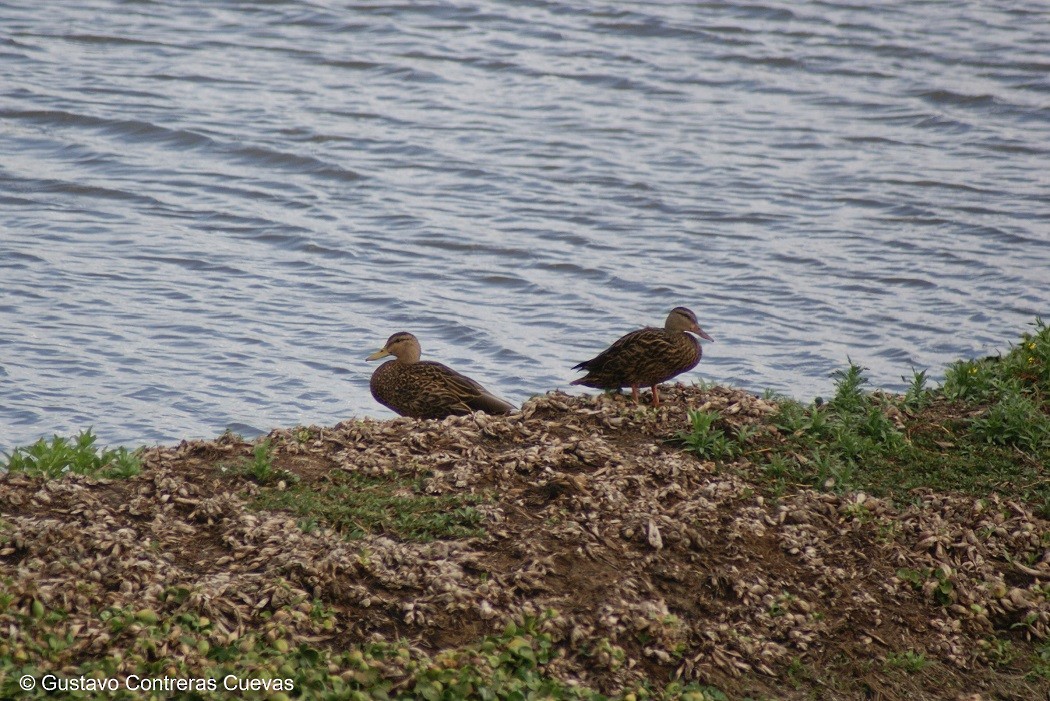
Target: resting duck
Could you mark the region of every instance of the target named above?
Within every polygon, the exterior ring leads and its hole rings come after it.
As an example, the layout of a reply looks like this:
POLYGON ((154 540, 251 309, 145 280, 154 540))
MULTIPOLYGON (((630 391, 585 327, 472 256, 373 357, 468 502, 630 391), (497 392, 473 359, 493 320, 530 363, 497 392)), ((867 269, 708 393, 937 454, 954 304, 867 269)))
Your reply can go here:
POLYGON ((380 403, 401 415, 423 419, 440 419, 452 415, 464 415, 479 410, 491 414, 507 414, 516 411, 514 406, 490 393, 477 382, 438 362, 420 360, 421 348, 418 339, 411 333, 399 332, 390 336, 382 348, 368 356, 369 362, 391 355, 395 358, 379 366, 371 376, 370 387, 372 396, 380 403))

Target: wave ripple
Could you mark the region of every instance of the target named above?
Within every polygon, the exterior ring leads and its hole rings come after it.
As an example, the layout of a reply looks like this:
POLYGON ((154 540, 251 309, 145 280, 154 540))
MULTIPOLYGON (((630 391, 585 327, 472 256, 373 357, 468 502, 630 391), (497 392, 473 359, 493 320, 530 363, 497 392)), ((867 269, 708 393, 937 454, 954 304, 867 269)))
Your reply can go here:
POLYGON ((138 3, 88 0, 76 3, 0 3, 0 154, 0 449, 91 426, 108 443, 160 442, 303 422, 333 423, 350 415, 390 415, 369 397, 366 355, 397 329, 416 332, 427 356, 459 366, 514 402, 570 381, 570 368, 631 328, 659 321, 677 303, 692 306, 715 339, 695 377, 807 397, 830 390, 830 373, 850 358, 869 367, 874 385, 900 388, 902 374, 1000 350, 1037 314, 1047 315, 1050 261, 1050 112, 1047 108, 1050 26, 1041 15, 978 3, 653 3, 616 7, 563 2, 389 3, 138 3))

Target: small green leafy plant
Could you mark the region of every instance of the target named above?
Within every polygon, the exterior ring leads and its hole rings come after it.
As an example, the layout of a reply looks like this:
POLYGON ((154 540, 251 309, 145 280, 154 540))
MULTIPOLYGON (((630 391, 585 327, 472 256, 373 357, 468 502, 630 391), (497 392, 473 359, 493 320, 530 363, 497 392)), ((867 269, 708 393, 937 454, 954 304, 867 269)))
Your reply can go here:
POLYGON ((903 404, 908 410, 917 411, 922 409, 930 403, 932 394, 928 386, 928 378, 926 370, 912 372, 913 376, 905 393, 903 400, 903 404))
POLYGON ((739 445, 721 429, 716 427, 717 422, 722 418, 720 412, 702 411, 689 411, 688 415, 692 430, 679 432, 678 437, 687 449, 702 458, 717 460, 730 459, 739 453, 739 445))
POLYGON ((260 485, 275 485, 281 482, 294 482, 298 480, 297 475, 284 469, 275 466, 273 462, 273 445, 269 439, 264 439, 255 445, 252 450, 252 457, 243 459, 233 464, 224 464, 220 466, 223 471, 232 473, 250 479, 260 485))
POLYGON ((909 673, 915 673, 924 669, 929 663, 923 653, 908 650, 900 653, 892 653, 886 656, 886 664, 888 667, 897 668, 909 673))
POLYGON ((1050 445, 1050 418, 1044 413, 1030 396, 1016 391, 1008 391, 982 414, 971 421, 970 428, 977 439, 990 443, 1009 446, 1016 446, 1022 450, 1033 453, 1050 445))
POLYGON ((69 473, 97 476, 107 478, 125 478, 140 474, 141 464, 137 454, 122 447, 107 449, 96 446, 97 437, 88 429, 74 437, 68 438, 55 435, 49 440, 42 438, 32 445, 17 448, 6 458, 6 471, 55 479, 69 473))

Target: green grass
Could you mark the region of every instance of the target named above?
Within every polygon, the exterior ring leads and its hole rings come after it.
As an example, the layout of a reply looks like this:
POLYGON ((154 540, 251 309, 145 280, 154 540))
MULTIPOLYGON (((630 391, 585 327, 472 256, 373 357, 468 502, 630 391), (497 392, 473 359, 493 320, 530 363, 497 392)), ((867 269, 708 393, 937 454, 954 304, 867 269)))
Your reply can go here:
MULTIPOLYGON (((1007 667, 1013 664, 1018 658, 1018 653, 1012 641, 997 637, 989 637, 979 642, 979 646, 990 663, 996 667, 1007 667)), ((1033 662, 1033 672, 1038 665, 1033 662)))
POLYGON ((107 449, 96 446, 97 437, 88 429, 73 437, 67 438, 55 435, 49 440, 42 438, 32 445, 17 448, 6 457, 6 470, 13 473, 20 473, 54 479, 70 473, 97 476, 107 478, 125 478, 140 474, 141 465, 137 454, 122 447, 107 449))
POLYGON ((922 671, 929 663, 929 662, 922 653, 909 650, 901 653, 892 653, 887 656, 886 661, 886 666, 890 668, 897 668, 909 673, 914 673, 922 671))
POLYGON ((689 431, 680 432, 677 437, 684 447, 703 459, 723 460, 732 458, 739 450, 738 443, 726 435, 724 431, 715 425, 722 419, 720 412, 696 411, 688 411, 691 427, 689 431))
POLYGON ((243 460, 232 465, 222 464, 220 469, 251 479, 261 485, 274 485, 281 481, 292 482, 297 481, 297 476, 286 470, 278 468, 273 465, 273 453, 272 444, 269 439, 264 439, 253 447, 252 458, 243 460))
POLYGON ((1043 641, 1037 645, 1034 653, 1032 670, 1025 677, 1031 681, 1041 679, 1050 681, 1050 641, 1043 641))
MULTIPOLYGON (((162 698, 184 701, 214 701, 234 696, 247 698, 376 701, 451 701, 467 698, 507 701, 548 698, 554 701, 605 701, 608 697, 582 684, 569 684, 549 674, 548 666, 562 654, 557 641, 543 626, 553 612, 507 624, 503 632, 431 654, 404 640, 378 643, 356 643, 329 649, 290 639, 280 620, 294 620, 307 633, 328 634, 335 623, 330 611, 314 602, 313 609, 326 609, 323 617, 314 615, 297 602, 273 611, 261 611, 257 624, 233 641, 206 617, 185 607, 185 597, 165 598, 161 610, 106 607, 95 614, 95 623, 104 629, 118 653, 84 660, 76 653, 76 636, 65 611, 45 608, 38 600, 17 606, 5 583, 0 582, 0 624, 20 630, 18 638, 0 641, 0 697, 26 699, 75 698, 142 699, 150 695, 121 686, 116 692, 45 692, 39 683, 46 672, 68 679, 110 679, 131 674, 144 678, 212 679, 212 688, 161 693, 162 698), (271 680, 271 693, 230 692, 222 687, 227 674, 240 679, 271 680), (36 680, 36 688, 27 692, 18 685, 24 674, 36 680), (175 640, 182 654, 157 656, 175 640), (176 605, 177 611, 163 610, 176 605)), ((715 687, 671 682, 659 689, 647 684, 610 698, 628 701, 726 701, 726 695, 715 687)))
POLYGON ((480 496, 468 494, 430 495, 423 493, 421 480, 392 477, 379 478, 343 471, 334 471, 323 482, 311 484, 296 483, 281 489, 266 487, 256 497, 253 503, 254 508, 286 510, 300 517, 300 525, 308 531, 323 523, 353 538, 360 538, 366 534, 383 533, 410 540, 425 541, 440 538, 482 537, 485 532, 481 525, 482 516, 473 506, 482 500, 480 496))
POLYGON ((778 412, 767 421, 776 431, 735 429, 716 412, 690 412, 690 429, 679 434, 680 443, 703 459, 729 462, 741 458, 759 473, 773 497, 800 485, 842 491, 863 490, 873 494, 907 499, 915 487, 983 495, 994 491, 1033 504, 1043 515, 1050 516, 1050 483, 1045 478, 1045 465, 1050 464, 1050 328, 1037 318, 1034 331, 1027 334, 1003 356, 951 364, 942 387, 930 388, 926 371, 914 372, 904 395, 868 392, 863 368, 853 362, 835 374, 835 394, 827 401, 818 400, 808 404, 778 397, 778 412))
POLYGON ((971 420, 970 428, 976 439, 988 443, 1006 446, 1015 446, 1021 450, 1032 454, 1040 452, 1050 445, 1050 419, 1032 396, 1016 391, 1008 391, 999 396, 982 415, 971 420))
POLYGON ((1040 403, 1046 403, 1050 390, 1050 328, 1038 317, 1033 325, 1036 331, 1024 333, 1019 343, 1013 346, 1007 354, 975 360, 962 360, 952 364, 947 370, 943 390, 944 394, 950 398, 972 401, 993 400, 1009 393, 1019 392, 1031 395, 1040 403))
POLYGON ((941 390, 945 397, 983 406, 984 412, 970 420, 970 427, 978 439, 990 443, 1013 447, 1030 454, 1040 454, 1050 450, 1050 347, 1050 330, 1041 319, 1036 319, 1034 333, 1025 333, 1020 342, 1004 356, 956 362, 949 367, 941 390))
POLYGON ((841 490, 863 488, 871 479, 871 463, 899 460, 909 448, 906 437, 887 413, 888 403, 881 397, 867 393, 862 389, 867 382, 861 367, 851 362, 847 369, 835 372, 836 392, 828 402, 816 401, 808 406, 792 400, 781 400, 778 412, 770 419, 778 439, 758 438, 749 445, 741 445, 741 453, 756 462, 767 476, 773 479, 781 490, 789 483, 841 490))

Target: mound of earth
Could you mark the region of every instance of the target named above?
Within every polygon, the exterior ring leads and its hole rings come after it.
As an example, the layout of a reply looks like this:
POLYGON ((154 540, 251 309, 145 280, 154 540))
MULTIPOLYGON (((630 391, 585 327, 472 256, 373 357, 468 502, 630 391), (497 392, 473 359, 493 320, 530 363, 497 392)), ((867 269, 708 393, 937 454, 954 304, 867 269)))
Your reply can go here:
MULTIPOLYGON (((433 656, 502 632, 510 621, 535 620, 556 645, 543 674, 611 696, 677 679, 710 685, 732 698, 1048 698, 1049 678, 1013 661, 1032 658, 1050 628, 1050 528, 1028 507, 990 494, 984 499, 917 490, 905 506, 861 493, 828 493, 800 487, 772 497, 760 469, 743 460, 716 464, 684 451, 676 436, 689 426, 689 409, 716 408, 731 422, 763 428, 777 405, 742 391, 678 386, 666 387, 661 408, 637 407, 622 396, 576 397, 554 393, 532 399, 514 416, 475 415, 438 421, 352 420, 331 427, 276 430, 267 437, 271 474, 246 471, 257 446, 232 435, 146 450, 141 474, 123 481, 72 476, 50 481, 13 474, 0 477, 0 578, 9 601, 0 624, 17 646, 20 623, 34 605, 62 612, 71 643, 39 665, 68 671, 91 659, 112 659, 116 675, 132 670, 128 635, 100 619, 101 610, 137 611, 146 622, 191 612, 206 621, 213 646, 277 624, 287 642, 337 651, 376 641, 407 640, 412 648, 433 656), (387 484, 387 510, 425 498, 464 518, 457 530, 410 531, 389 520, 349 516, 337 522, 297 506, 296 499, 323 493, 334 485, 363 491, 387 484), (302 611, 324 609, 325 627, 302 611)), ((160 641, 151 654, 189 671, 206 664, 210 646, 188 646, 176 638, 160 641)))

